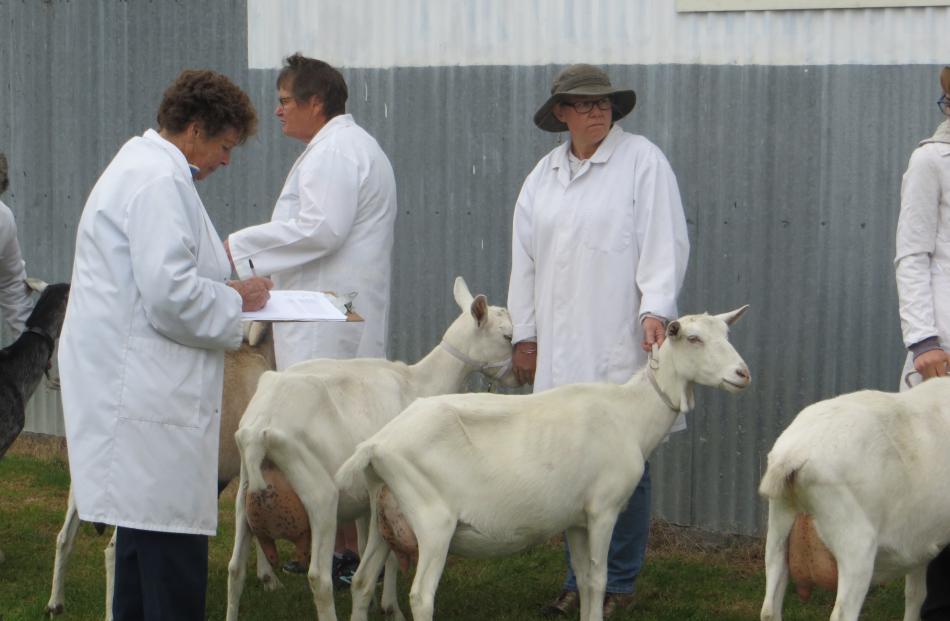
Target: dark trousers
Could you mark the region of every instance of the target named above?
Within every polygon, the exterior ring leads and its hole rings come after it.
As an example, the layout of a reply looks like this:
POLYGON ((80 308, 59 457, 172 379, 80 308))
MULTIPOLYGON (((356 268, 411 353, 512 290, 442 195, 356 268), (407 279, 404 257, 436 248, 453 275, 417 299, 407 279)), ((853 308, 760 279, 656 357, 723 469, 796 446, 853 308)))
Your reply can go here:
POLYGON ((208 536, 149 531, 118 527, 117 532, 113 615, 115 621, 204 621, 208 565, 208 536))
POLYGON ((950 547, 942 550, 940 554, 928 564, 926 581, 927 585, 927 594, 921 612, 921 621, 950 621, 950 547))

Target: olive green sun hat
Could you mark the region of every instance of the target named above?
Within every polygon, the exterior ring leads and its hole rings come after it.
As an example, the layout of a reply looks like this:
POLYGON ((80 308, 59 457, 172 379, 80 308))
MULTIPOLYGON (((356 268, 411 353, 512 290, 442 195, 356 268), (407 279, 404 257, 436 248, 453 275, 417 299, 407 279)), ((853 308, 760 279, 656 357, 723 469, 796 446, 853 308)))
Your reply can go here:
POLYGON ((553 115, 554 105, 567 96, 573 95, 582 96, 609 96, 613 103, 613 121, 619 120, 631 112, 636 104, 636 95, 633 90, 614 88, 604 70, 590 64, 574 64, 563 69, 555 76, 551 89, 551 96, 538 110, 534 116, 534 122, 540 129, 550 132, 560 132, 567 131, 567 126, 553 115))

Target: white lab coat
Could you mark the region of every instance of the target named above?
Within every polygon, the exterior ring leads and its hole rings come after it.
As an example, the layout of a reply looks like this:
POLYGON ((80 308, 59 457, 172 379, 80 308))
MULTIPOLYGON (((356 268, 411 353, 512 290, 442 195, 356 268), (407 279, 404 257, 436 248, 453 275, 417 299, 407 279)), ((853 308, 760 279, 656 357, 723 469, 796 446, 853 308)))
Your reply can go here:
POLYGON ((673 319, 677 316, 676 299, 684 279, 689 249, 685 218, 674 173, 659 148, 642 136, 627 133, 615 124, 593 156, 571 178, 568 157, 569 141, 548 153, 525 180, 514 211, 511 277, 507 302, 514 326, 513 343, 536 337, 538 345, 534 392, 570 383, 600 381, 624 383, 647 361, 641 346, 642 336, 641 316, 646 312, 673 319))
POLYGON ((275 325, 275 351, 278 370, 312 358, 385 357, 388 337, 392 247, 396 212, 396 186, 391 164, 374 138, 358 126, 349 113, 332 118, 313 138, 290 170, 269 222, 237 231, 229 236, 229 247, 239 277, 246 278, 254 274, 272 276, 275 288, 333 292, 342 296, 356 291, 354 309, 364 318, 364 323, 280 323, 275 325))
POLYGON ((200 200, 183 153, 151 129, 142 136, 130 139, 110 163, 91 192, 79 222, 69 302, 59 345, 59 361, 72 487, 81 519, 145 530, 213 535, 217 525, 217 467, 224 350, 238 348, 242 339, 240 295, 224 283, 231 271, 222 243, 200 200))
MULTIPOLYGON (((901 205, 896 238, 896 275, 903 342, 907 347, 933 336, 938 336, 941 345, 945 350, 950 342, 950 121, 943 121, 932 138, 923 141, 912 154, 902 182, 901 205)), ((908 352, 901 378, 901 388, 906 389, 903 379, 905 373, 913 370, 913 355, 908 352)))
POLYGON ((12 211, 0 200, 0 309, 9 338, 15 339, 22 331, 32 308, 25 281, 26 277, 25 267, 17 237, 17 229, 12 211))

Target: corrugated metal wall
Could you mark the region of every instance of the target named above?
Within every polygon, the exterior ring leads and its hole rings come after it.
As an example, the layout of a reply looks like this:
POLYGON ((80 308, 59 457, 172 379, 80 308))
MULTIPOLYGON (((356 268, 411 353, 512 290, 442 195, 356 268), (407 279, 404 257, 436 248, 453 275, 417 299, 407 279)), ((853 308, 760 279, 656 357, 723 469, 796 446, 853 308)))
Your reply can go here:
MULTIPOLYGON (((608 67, 614 82, 636 88, 639 106, 623 126, 656 142, 668 156, 678 176, 688 216, 692 250, 681 310, 721 312, 750 302, 752 310, 733 330, 734 341, 752 368, 754 387, 738 397, 700 389, 689 429, 659 448, 654 459, 655 513, 673 521, 727 532, 762 533, 765 508, 754 493, 768 447, 801 406, 818 399, 863 387, 895 388, 902 357, 891 261, 901 175, 912 148, 937 125, 937 67, 931 65, 809 64, 788 66, 626 62, 608 67)), ((222 71, 248 90, 262 117, 259 135, 237 151, 232 164, 198 186, 220 234, 266 219, 284 178, 302 145, 283 138, 273 117, 275 69, 248 69, 247 6, 239 1, 176 2, 0 1, 0 149, 9 154, 11 190, 1 198, 16 212, 29 273, 55 282, 69 277, 75 229, 83 202, 98 175, 122 142, 152 124, 162 90, 182 67, 207 67, 222 71)), ((380 142, 394 163, 399 191, 391 343, 391 355, 411 362, 431 348, 455 312, 449 288, 456 273, 501 305, 506 295, 512 206, 525 175, 559 137, 535 130, 529 118, 545 97, 557 66, 487 64, 475 66, 343 67, 351 90, 350 111, 380 142)), ((43 393, 30 406, 29 429, 62 434, 55 395, 43 393)), ((729 38, 728 28, 703 43, 712 50, 729 38)), ((784 23, 775 15, 762 27, 781 29, 784 23)), ((946 23, 947 13, 926 13, 931 21, 946 23)), ((857 11, 853 29, 862 29, 862 12, 857 11)), ((867 29, 849 36, 874 39, 867 29)))

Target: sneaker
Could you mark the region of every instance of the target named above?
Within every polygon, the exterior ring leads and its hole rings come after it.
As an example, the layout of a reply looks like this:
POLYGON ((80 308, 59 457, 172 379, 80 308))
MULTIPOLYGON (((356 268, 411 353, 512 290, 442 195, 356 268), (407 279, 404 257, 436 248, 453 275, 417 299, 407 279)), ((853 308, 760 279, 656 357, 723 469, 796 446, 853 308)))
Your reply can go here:
POLYGON ((352 582, 353 577, 359 565, 359 557, 354 553, 346 549, 341 555, 334 554, 332 572, 333 582, 335 588, 349 588, 352 582))
POLYGON ((541 608, 540 613, 543 617, 548 618, 566 617, 579 607, 579 596, 578 591, 562 590, 555 600, 551 603, 541 608))
POLYGON ((612 614, 618 610, 626 610, 632 606, 634 598, 632 593, 623 594, 619 593, 609 593, 605 593, 603 608, 603 618, 608 619, 612 614))

